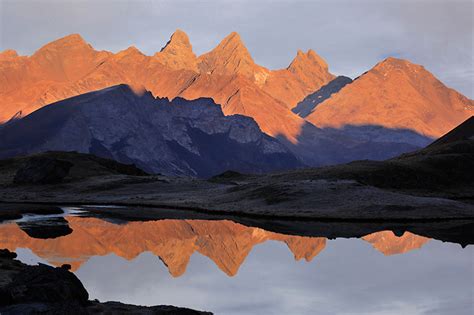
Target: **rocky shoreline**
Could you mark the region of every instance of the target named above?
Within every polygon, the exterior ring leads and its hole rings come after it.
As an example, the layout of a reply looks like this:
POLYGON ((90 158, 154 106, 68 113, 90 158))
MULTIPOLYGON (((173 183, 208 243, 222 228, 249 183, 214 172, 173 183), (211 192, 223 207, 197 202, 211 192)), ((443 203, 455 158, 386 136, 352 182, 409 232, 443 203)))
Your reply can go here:
POLYGON ((109 314, 135 314, 178 315, 205 315, 213 313, 164 305, 150 307, 131 305, 115 302, 100 302, 96 300, 90 301, 88 293, 79 280, 73 273, 69 272, 70 266, 66 265, 56 268, 41 264, 34 266, 27 265, 15 259, 17 254, 4 249, 0 251, 0 314, 109 314))

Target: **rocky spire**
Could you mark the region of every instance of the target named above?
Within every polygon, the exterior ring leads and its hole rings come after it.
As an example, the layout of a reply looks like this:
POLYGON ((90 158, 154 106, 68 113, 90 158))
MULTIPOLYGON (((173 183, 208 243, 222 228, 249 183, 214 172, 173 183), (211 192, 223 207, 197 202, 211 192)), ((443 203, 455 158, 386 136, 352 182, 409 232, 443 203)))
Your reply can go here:
POLYGON ((193 52, 192 47, 188 35, 184 32, 178 29, 174 32, 165 46, 161 50, 161 51, 155 54, 155 58, 157 58, 159 62, 165 65, 174 70, 181 69, 187 69, 197 71, 197 58, 193 52))
POLYGON ((308 68, 320 68, 326 71, 328 70, 328 66, 324 59, 322 59, 314 50, 310 49, 305 53, 301 50, 297 50, 297 56, 293 60, 287 69, 293 72, 297 72, 308 68))
POLYGON ((169 41, 167 43, 161 50, 161 52, 164 52, 172 54, 178 54, 182 52, 183 51, 191 51, 192 53, 192 46, 189 39, 188 35, 183 31, 179 29, 177 29, 171 36, 169 41))
POLYGON ((306 53, 301 50, 297 50, 297 55, 288 67, 287 70, 292 73, 303 83, 311 90, 315 91, 336 77, 328 71, 328 66, 326 62, 317 54, 313 50, 309 49, 306 53))
POLYGON ((220 42, 218 46, 211 51, 199 57, 199 67, 201 72, 219 74, 240 74, 253 77, 257 67, 258 67, 255 63, 249 52, 242 41, 240 36, 237 32, 232 32, 220 42))

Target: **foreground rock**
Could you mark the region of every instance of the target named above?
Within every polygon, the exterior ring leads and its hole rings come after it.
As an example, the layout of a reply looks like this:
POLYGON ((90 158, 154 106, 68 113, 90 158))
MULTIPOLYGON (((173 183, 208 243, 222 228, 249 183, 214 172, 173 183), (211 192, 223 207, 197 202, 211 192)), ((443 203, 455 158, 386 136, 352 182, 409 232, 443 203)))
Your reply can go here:
POLYGON ((181 314, 185 315, 202 314, 212 314, 206 312, 202 312, 170 306, 159 306, 147 307, 128 305, 116 302, 101 303, 97 301, 89 301, 88 293, 76 276, 67 270, 69 266, 55 268, 40 264, 36 266, 28 266, 15 259, 17 254, 4 250, 0 250, 0 314, 29 314, 33 313, 50 314, 97 314, 101 313, 142 314, 181 314))

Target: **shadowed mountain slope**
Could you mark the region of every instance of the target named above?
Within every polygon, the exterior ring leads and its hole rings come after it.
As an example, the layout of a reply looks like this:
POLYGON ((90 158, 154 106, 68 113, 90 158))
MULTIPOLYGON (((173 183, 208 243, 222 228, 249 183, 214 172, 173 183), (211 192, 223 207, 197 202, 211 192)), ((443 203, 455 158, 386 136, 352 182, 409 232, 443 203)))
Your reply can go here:
POLYGON ((335 93, 339 92, 343 87, 352 82, 352 79, 344 76, 338 76, 315 92, 309 95, 302 101, 297 104, 297 106, 292 109, 293 112, 304 118, 308 116, 313 111, 316 106, 332 96, 335 93))
POLYGON ((308 177, 319 178, 335 178, 356 180, 361 183, 383 188, 388 188, 431 191, 453 189, 452 194, 456 194, 455 188, 459 188, 460 195, 464 191, 472 195, 469 191, 474 185, 474 178, 470 172, 474 167, 474 117, 472 117, 436 141, 424 148, 413 152, 403 154, 397 157, 384 161, 356 161, 346 164, 320 168, 309 169, 292 172, 290 178, 294 176, 304 178, 308 177))
POLYGON ((0 128, 0 156, 4 158, 46 151, 74 151, 93 154, 125 163, 132 163, 148 172, 175 175, 187 175, 205 177, 230 169, 246 172, 264 172, 301 166, 296 158, 282 145, 276 140, 262 133, 255 122, 250 118, 238 115, 224 116, 219 106, 209 99, 199 99, 192 102, 177 98, 171 102, 166 99, 155 99, 150 92, 134 90, 124 84, 95 92, 88 93, 49 105, 21 119, 12 122, 0 128))

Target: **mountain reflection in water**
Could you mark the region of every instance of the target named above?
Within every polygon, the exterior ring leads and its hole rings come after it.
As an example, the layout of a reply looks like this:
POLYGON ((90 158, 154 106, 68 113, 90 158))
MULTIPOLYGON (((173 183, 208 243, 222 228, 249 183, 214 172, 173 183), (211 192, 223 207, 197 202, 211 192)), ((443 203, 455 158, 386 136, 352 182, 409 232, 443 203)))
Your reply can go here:
MULTIPOLYGON (((93 256, 104 256, 112 253, 127 260, 131 260, 145 252, 150 252, 159 257, 166 266, 172 276, 178 277, 184 274, 192 255, 196 252, 211 259, 219 268, 229 276, 235 275, 255 245, 271 240, 284 243, 292 253, 296 261, 304 259, 309 262, 326 247, 326 237, 307 237, 281 234, 267 231, 260 228, 246 226, 226 220, 166 220, 139 222, 131 222, 124 224, 116 224, 95 218, 86 218, 69 216, 65 218, 72 230, 71 234, 49 239, 40 239, 29 236, 16 223, 0 224, 0 247, 14 251, 20 248, 28 248, 36 255, 53 265, 58 266, 67 263, 71 265, 73 271, 79 270, 83 264, 93 256)), ((386 255, 400 254, 423 247, 430 239, 406 232, 398 238, 392 231, 381 231, 362 237, 364 241, 371 243, 374 248, 386 255)))

